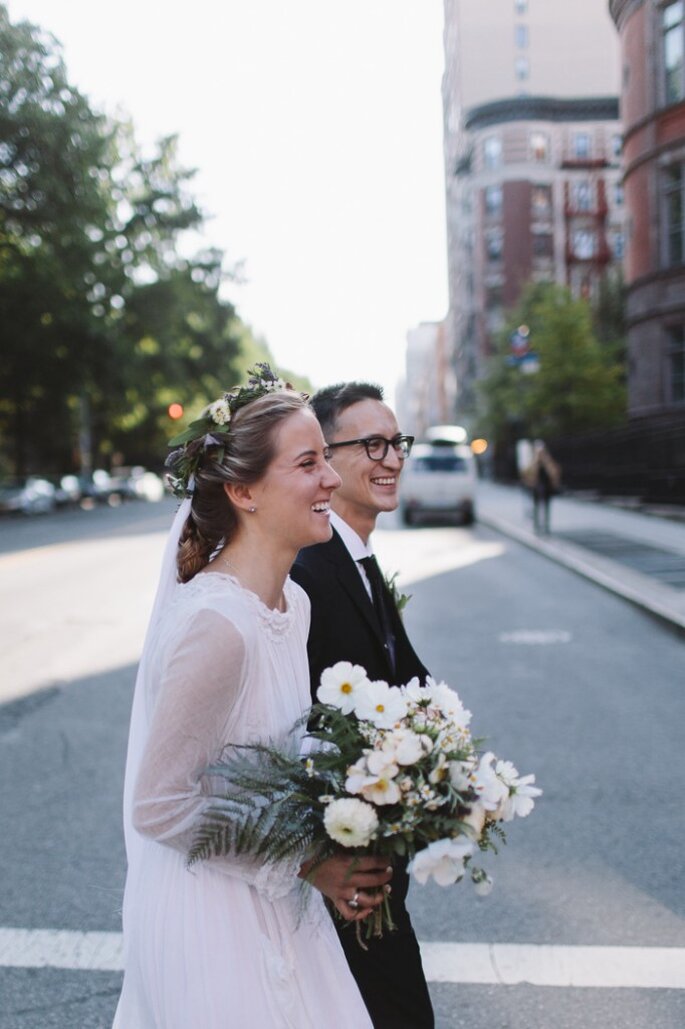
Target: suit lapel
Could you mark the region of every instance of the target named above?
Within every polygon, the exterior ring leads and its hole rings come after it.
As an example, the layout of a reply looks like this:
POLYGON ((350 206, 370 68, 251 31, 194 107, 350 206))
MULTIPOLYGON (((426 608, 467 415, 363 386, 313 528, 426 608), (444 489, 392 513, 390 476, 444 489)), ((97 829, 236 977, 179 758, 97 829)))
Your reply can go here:
POLYGON ((332 539, 326 546, 339 583, 353 602, 366 622, 370 625, 377 640, 389 673, 392 674, 392 668, 385 647, 385 640, 379 617, 363 583, 359 570, 338 533, 334 530, 332 539))

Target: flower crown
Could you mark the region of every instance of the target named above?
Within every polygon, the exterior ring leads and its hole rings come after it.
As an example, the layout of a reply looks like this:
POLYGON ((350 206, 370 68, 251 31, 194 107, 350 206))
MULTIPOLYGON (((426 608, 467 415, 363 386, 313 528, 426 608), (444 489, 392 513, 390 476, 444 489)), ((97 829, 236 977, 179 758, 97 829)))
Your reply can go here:
POLYGON ((266 362, 258 362, 247 373, 249 377, 246 386, 236 386, 206 407, 198 418, 181 433, 169 440, 169 446, 176 448, 169 454, 165 463, 173 472, 166 477, 174 495, 182 499, 192 495, 195 476, 209 448, 217 448, 211 457, 218 462, 222 461, 232 418, 238 410, 255 400, 269 394, 293 389, 292 385, 277 377, 266 362))

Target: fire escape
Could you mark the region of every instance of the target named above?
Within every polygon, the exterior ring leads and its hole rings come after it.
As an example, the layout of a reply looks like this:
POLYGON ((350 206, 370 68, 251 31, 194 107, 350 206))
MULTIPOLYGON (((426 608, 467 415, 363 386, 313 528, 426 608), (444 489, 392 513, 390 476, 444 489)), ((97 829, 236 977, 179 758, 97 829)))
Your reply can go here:
POLYGON ((567 285, 576 293, 586 297, 591 294, 594 284, 600 280, 613 255, 607 239, 607 223, 609 211, 606 194, 606 179, 600 172, 609 166, 605 159, 569 159, 562 163, 563 170, 575 173, 564 182, 565 256, 567 285))

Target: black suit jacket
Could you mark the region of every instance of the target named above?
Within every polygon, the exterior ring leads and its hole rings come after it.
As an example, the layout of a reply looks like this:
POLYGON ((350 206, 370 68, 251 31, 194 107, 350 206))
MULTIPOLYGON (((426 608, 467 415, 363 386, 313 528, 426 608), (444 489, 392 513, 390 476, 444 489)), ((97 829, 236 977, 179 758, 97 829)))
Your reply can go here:
MULTIPOLYGON (((380 622, 356 565, 339 535, 334 531, 332 540, 300 550, 290 575, 308 593, 311 603, 311 624, 308 642, 311 690, 314 702, 323 669, 343 660, 362 665, 371 680, 383 680, 392 685, 404 684, 417 675, 423 683, 427 671, 413 649, 395 606, 391 603, 395 648, 395 672, 385 647, 380 622)), ((367 952, 360 948, 353 928, 336 920, 336 927, 349 963, 371 1016, 375 1029, 432 1029, 434 1020, 417 943, 405 905, 408 883, 405 863, 398 862, 395 867, 392 883, 391 910, 399 931, 385 934, 381 940, 370 940, 367 952)))
POLYGON ((379 619, 356 566, 340 536, 335 531, 330 541, 303 549, 299 554, 290 576, 306 590, 311 602, 311 624, 308 643, 311 689, 314 701, 323 669, 343 659, 362 665, 371 680, 381 679, 392 685, 402 685, 416 675, 423 681, 428 673, 412 647, 395 606, 391 601, 393 629, 395 637, 395 669, 394 673, 385 646, 379 619))

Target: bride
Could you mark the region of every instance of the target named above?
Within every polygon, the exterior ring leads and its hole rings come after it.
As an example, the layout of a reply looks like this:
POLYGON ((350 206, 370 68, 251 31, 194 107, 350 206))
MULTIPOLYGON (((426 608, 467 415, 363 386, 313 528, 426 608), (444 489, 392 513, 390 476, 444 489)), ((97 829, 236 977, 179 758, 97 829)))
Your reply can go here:
MULTIPOLYGON (((323 436, 305 398, 278 381, 266 365, 260 365, 248 383, 212 404, 179 440, 183 445, 171 455, 177 475, 176 486, 186 495, 172 528, 135 689, 130 731, 124 803, 128 870, 123 909, 125 975, 114 1023, 115 1029, 360 1029, 372 1026, 319 893, 314 892, 303 910, 298 890, 302 869, 284 863, 265 865, 244 857, 212 859, 187 869, 186 855, 205 808, 207 784, 203 774, 227 744, 281 740, 309 705, 309 679, 306 650, 310 601, 287 574, 300 547, 330 539, 329 500, 341 481, 327 463, 323 436)), ((322 871, 317 885, 349 920, 365 918, 381 897, 377 891, 388 878, 364 858, 354 875, 322 871)))

